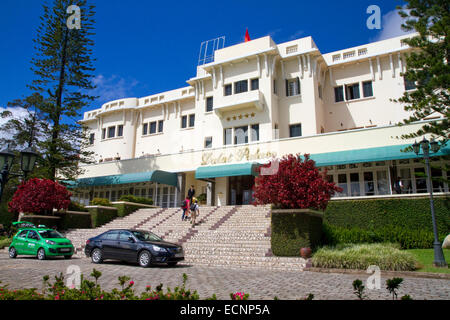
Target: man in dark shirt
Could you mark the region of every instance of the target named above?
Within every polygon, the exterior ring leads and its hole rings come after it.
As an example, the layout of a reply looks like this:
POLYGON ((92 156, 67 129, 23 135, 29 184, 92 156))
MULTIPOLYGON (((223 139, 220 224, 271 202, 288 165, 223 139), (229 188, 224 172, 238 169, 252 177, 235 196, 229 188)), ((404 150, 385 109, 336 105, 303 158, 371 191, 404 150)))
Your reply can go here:
POLYGON ((188 191, 188 198, 189 198, 191 203, 192 203, 192 199, 195 195, 195 190, 193 185, 191 185, 190 189, 188 191))

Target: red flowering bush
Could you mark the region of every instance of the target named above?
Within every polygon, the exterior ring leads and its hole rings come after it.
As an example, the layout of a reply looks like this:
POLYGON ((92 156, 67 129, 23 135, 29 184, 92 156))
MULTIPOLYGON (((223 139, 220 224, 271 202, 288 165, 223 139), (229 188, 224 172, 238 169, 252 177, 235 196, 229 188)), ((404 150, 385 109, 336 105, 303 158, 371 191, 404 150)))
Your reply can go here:
POLYGON ((8 204, 10 212, 19 212, 41 214, 52 214, 53 209, 61 210, 62 209, 66 210, 70 203, 71 193, 63 186, 51 180, 34 178, 27 181, 19 186, 13 197, 12 201, 8 204))
POLYGON ((328 202, 335 192, 343 191, 333 183, 327 182, 317 168, 314 161, 310 159, 307 153, 303 159, 298 155, 289 155, 285 156, 280 160, 275 160, 268 164, 263 166, 258 169, 260 174, 255 180, 254 193, 254 205, 272 204, 276 207, 282 209, 308 209, 325 210, 328 202))

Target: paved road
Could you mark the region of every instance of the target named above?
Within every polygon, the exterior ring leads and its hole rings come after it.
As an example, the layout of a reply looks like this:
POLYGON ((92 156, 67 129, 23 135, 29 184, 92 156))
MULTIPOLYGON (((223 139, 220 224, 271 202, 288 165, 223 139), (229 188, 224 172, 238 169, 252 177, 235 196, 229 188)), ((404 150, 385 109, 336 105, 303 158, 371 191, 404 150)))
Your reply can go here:
MULTIPOLYGON (((36 287, 39 291, 42 287, 42 277, 47 274, 52 277, 60 272, 65 273, 70 265, 77 265, 86 276, 90 274, 94 267, 103 274, 99 281, 104 289, 119 288, 117 277, 123 275, 129 276, 135 283, 136 292, 144 291, 146 285, 150 285, 154 288, 161 283, 171 288, 181 285, 183 272, 188 275, 187 288, 198 291, 201 299, 205 299, 215 293, 219 299, 229 299, 229 293, 233 292, 242 291, 250 294, 250 298, 255 300, 266 299, 272 300, 276 295, 279 299, 288 300, 302 299, 310 293, 314 294, 315 299, 356 299, 353 294, 352 281, 358 278, 365 281, 369 275, 331 274, 326 273, 308 272, 273 271, 265 269, 218 268, 186 265, 182 264, 174 268, 162 266, 156 266, 145 269, 131 264, 116 262, 106 262, 100 265, 95 265, 87 258, 75 258, 68 260, 57 258, 40 262, 33 257, 20 257, 16 259, 11 259, 3 251, 0 255, 0 281, 14 289, 36 287)), ((399 292, 399 297, 407 293, 416 300, 431 299, 450 299, 450 280, 438 279, 404 278, 404 283, 399 292)), ((381 274, 381 289, 367 291, 369 299, 390 299, 390 295, 385 289, 384 285, 386 278, 381 274)))

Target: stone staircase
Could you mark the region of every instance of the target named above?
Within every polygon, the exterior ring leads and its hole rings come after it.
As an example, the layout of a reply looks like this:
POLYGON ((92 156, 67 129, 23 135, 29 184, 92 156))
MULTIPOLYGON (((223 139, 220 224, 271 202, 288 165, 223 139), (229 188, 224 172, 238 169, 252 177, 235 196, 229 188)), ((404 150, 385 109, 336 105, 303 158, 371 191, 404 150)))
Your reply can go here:
POLYGON ((183 264, 199 265, 220 267, 263 268, 302 271, 305 266, 306 261, 301 258, 274 257, 271 251, 270 238, 271 233, 270 226, 270 206, 229 206, 215 207, 201 206, 200 215, 197 219, 197 225, 193 227, 189 221, 181 221, 182 212, 181 208, 168 208, 142 209, 126 217, 117 219, 96 229, 83 229, 71 230, 65 234, 74 244, 78 255, 84 255, 84 246, 87 239, 110 229, 138 229, 151 231, 167 241, 181 244, 185 252, 185 260, 183 264))

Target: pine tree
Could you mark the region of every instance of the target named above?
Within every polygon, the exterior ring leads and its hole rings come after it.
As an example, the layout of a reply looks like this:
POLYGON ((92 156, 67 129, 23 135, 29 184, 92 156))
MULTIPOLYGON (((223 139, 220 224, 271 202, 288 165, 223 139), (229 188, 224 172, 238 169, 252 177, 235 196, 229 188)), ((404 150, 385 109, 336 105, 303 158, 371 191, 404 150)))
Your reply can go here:
POLYGON ((81 110, 92 102, 96 97, 90 96, 87 92, 95 88, 92 84, 93 73, 94 69, 91 48, 94 43, 92 39, 94 19, 94 6, 88 4, 86 0, 53 0, 53 7, 43 5, 44 11, 35 41, 36 54, 32 61, 32 70, 36 78, 29 87, 33 92, 41 94, 43 99, 39 107, 46 125, 42 128, 42 132, 46 139, 40 143, 47 168, 47 178, 55 180, 59 174, 67 178, 72 178, 80 173, 79 163, 89 163, 91 154, 82 148, 87 144, 87 138, 83 129, 76 121, 81 117, 81 110), (81 10, 80 29, 68 27, 68 20, 72 12, 67 13, 67 8, 72 5, 77 5, 81 10))
POLYGON ((405 104, 405 110, 413 112, 409 119, 404 120, 402 124, 407 124, 421 120, 436 113, 444 116, 443 120, 427 123, 415 132, 401 136, 405 139, 416 138, 430 133, 444 145, 449 139, 449 123, 450 111, 449 106, 450 68, 448 64, 450 60, 450 40, 448 36, 450 32, 450 2, 446 0, 409 0, 407 5, 399 10, 399 15, 407 20, 401 27, 406 31, 416 31, 418 35, 404 41, 414 50, 406 57, 407 67, 404 75, 405 79, 416 83, 416 90, 406 91, 402 97, 396 101, 405 104))

